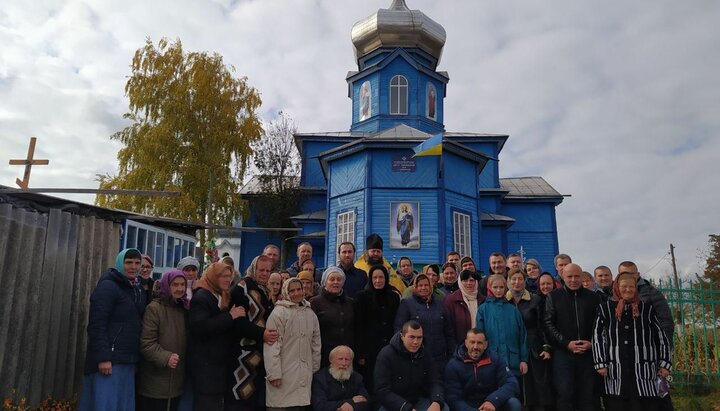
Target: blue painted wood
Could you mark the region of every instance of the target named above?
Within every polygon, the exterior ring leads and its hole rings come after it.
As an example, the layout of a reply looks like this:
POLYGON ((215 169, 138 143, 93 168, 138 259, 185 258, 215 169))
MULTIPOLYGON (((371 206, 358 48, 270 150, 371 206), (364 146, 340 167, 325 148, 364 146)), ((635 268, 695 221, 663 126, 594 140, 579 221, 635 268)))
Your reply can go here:
POLYGON ((364 188, 366 177, 366 157, 365 153, 356 153, 356 154, 333 161, 330 165, 330 169, 329 173, 332 180, 332 185, 330 191, 330 196, 333 197, 364 188))
MULTIPOLYGON (((364 244, 364 237, 360 231, 365 224, 365 190, 359 190, 357 191, 332 198, 329 202, 326 241, 328 253, 328 257, 334 259, 337 248, 337 215, 351 210, 355 211, 356 221, 356 228, 354 241, 357 250, 361 244, 364 244)), ((326 265, 332 264, 335 262, 327 260, 326 265)))
MULTIPOLYGON (((445 152, 443 155, 443 169, 446 188, 472 197, 474 199, 477 194, 477 184, 476 180, 478 175, 477 168, 477 164, 454 154, 445 152)), ((473 205, 471 208, 475 208, 473 205)))
POLYGON ((399 188, 420 187, 438 187, 438 168, 439 156, 426 156, 416 157, 416 168, 415 172, 392 172, 392 160, 393 156, 405 156, 408 158, 412 157, 412 150, 373 150, 371 154, 373 158, 373 172, 371 181, 372 187, 395 187, 399 188))
POLYGON ((471 256, 476 259, 479 254, 480 246, 480 224, 479 215, 476 206, 476 198, 448 190, 446 189, 444 210, 445 218, 445 223, 448 229, 445 235, 445 241, 448 246, 448 250, 454 250, 454 234, 455 230, 453 218, 453 211, 457 211, 471 216, 471 249, 473 252, 471 256))
POLYGON ((491 226, 484 226, 482 229, 483 234, 480 240, 480 248, 479 257, 475 260, 480 269, 486 273, 489 273, 488 257, 492 252, 499 251, 505 253, 503 234, 503 230, 499 227, 491 226))

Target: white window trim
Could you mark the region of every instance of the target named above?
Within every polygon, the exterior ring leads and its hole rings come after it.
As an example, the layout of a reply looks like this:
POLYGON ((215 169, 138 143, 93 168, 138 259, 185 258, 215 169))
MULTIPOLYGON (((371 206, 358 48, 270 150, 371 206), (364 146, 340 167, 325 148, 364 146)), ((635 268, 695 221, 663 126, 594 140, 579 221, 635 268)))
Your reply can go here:
POLYGON ((471 217, 469 214, 456 211, 453 211, 453 226, 454 250, 461 254, 463 256, 470 256, 472 252, 471 217))
POLYGON ((356 217, 355 210, 349 210, 344 212, 337 214, 336 225, 336 241, 338 245, 344 242, 350 242, 355 243, 355 229, 356 217))
POLYGON ((389 100, 390 106, 390 111, 389 109, 391 115, 408 115, 409 97, 409 84, 407 78, 401 75, 396 75, 391 78, 390 85, 390 96, 389 100), (400 108, 401 93, 404 93, 405 97, 405 103, 404 112, 401 106, 400 108), (393 96, 396 95, 395 105, 397 106, 397 110, 395 111, 395 107, 393 107, 393 96), (392 84, 397 79, 399 84, 392 84))

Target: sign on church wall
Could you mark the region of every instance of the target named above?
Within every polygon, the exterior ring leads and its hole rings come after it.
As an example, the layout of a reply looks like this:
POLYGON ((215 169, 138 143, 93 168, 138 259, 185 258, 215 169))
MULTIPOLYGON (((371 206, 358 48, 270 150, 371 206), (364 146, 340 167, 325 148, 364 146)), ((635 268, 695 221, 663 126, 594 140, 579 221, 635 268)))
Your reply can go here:
POLYGON ((419 238, 420 230, 420 221, 419 202, 395 201, 390 202, 390 236, 390 249, 420 249, 420 244, 419 238))
POLYGON ((393 155, 392 158, 392 172, 415 172, 416 168, 416 159, 409 155, 393 155))

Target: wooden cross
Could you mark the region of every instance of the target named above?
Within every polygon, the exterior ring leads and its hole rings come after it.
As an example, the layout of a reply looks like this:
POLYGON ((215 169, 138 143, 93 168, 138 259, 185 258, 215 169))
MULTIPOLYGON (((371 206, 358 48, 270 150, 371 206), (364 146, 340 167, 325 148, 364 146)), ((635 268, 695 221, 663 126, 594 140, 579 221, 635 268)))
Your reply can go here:
POLYGON ((30 144, 28 150, 27 159, 11 159, 9 162, 10 165, 25 165, 24 177, 23 180, 16 179, 16 184, 22 189, 27 189, 29 184, 31 169, 33 165, 49 165, 49 160, 45 159, 39 160, 33 158, 37 139, 36 137, 31 137, 30 144))

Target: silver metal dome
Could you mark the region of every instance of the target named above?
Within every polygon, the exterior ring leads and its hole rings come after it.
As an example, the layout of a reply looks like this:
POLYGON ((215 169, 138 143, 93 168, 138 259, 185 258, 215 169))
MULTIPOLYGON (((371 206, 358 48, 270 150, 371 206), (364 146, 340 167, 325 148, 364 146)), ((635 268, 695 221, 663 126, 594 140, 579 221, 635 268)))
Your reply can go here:
POLYGON ((356 58, 360 57, 380 47, 417 47, 429 53, 436 58, 439 62, 446 39, 446 33, 443 27, 418 10, 410 10, 404 0, 394 0, 388 9, 379 9, 378 12, 356 23, 353 27, 351 32, 356 58))

